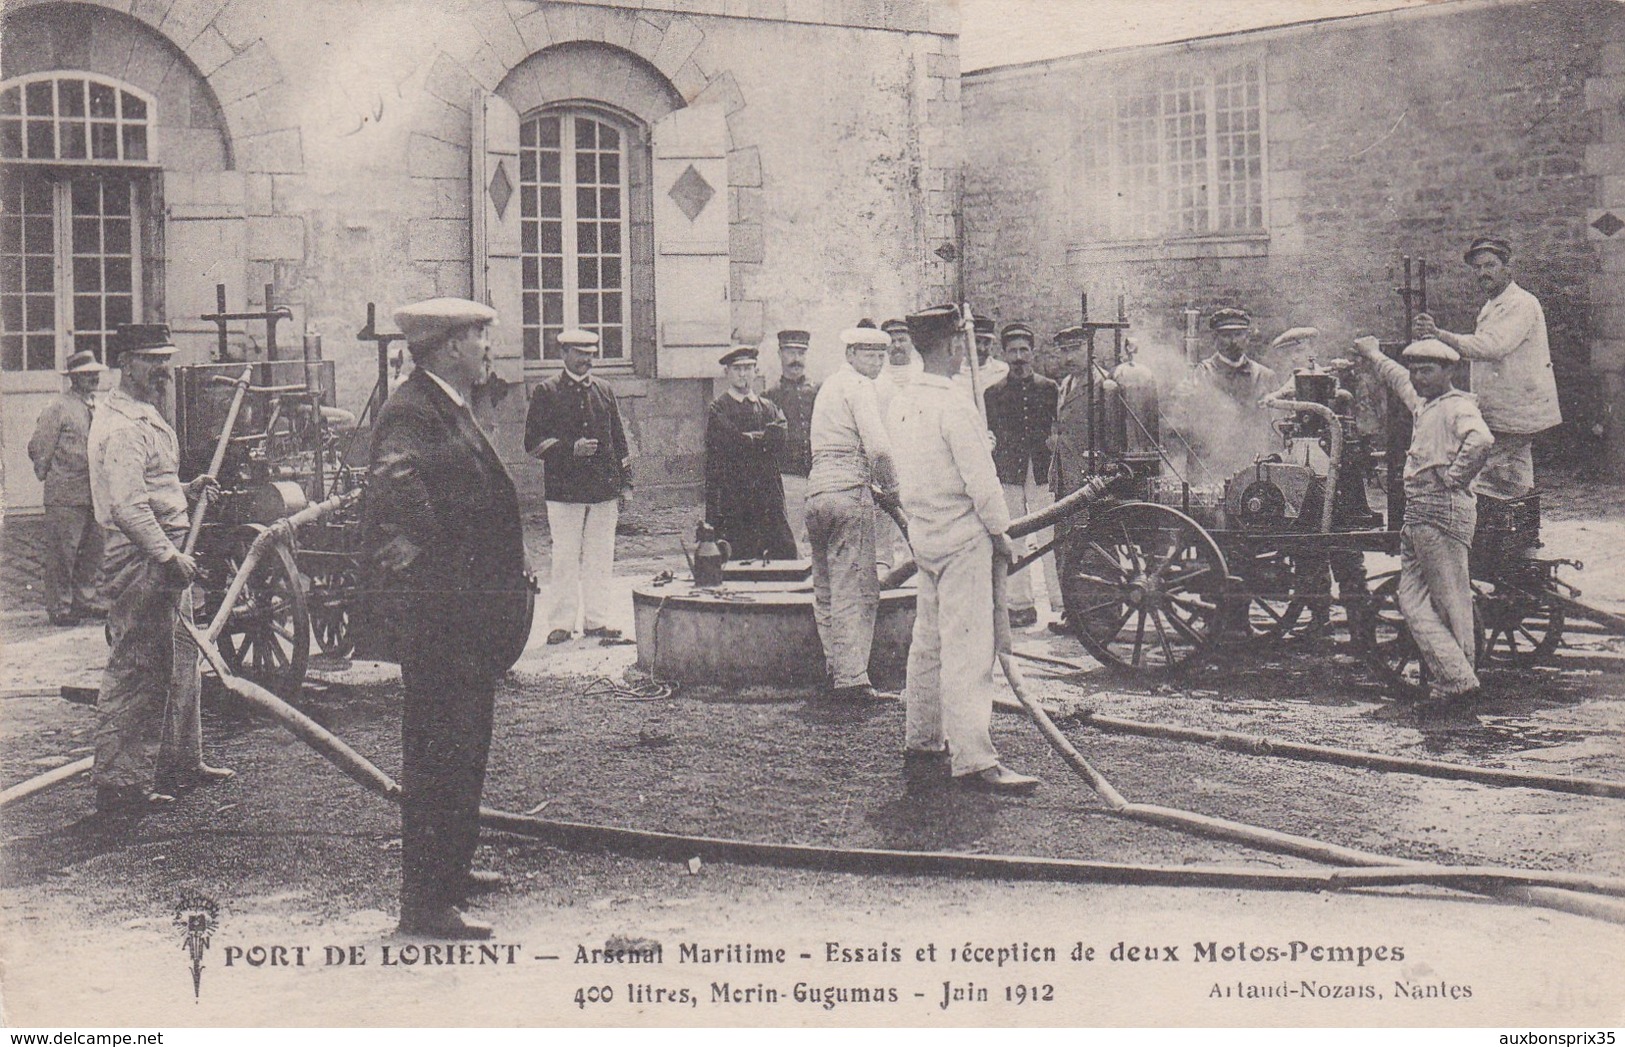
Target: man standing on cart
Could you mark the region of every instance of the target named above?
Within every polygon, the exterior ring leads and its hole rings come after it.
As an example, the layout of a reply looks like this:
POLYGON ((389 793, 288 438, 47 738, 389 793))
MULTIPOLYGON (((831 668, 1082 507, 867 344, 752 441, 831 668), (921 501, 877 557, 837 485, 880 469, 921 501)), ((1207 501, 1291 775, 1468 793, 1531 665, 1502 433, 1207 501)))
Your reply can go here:
POLYGON ((88 435, 88 466, 95 516, 104 533, 106 589, 112 604, 107 621, 111 646, 98 700, 93 778, 98 813, 134 816, 152 805, 169 803, 182 791, 232 778, 233 771, 204 764, 200 712, 201 681, 198 650, 181 629, 180 620, 193 617, 191 587, 198 565, 183 548, 189 528, 188 505, 216 483, 207 473, 183 485, 178 478, 179 450, 176 434, 161 413, 173 376, 170 357, 177 352, 165 324, 127 324, 119 326, 121 385, 101 401, 88 435))
POLYGON ((1476 521, 1476 501, 1470 489, 1491 450, 1493 439, 1473 395, 1453 388, 1452 371, 1461 356, 1437 338, 1416 341, 1403 350, 1404 367, 1384 357, 1375 338, 1362 337, 1354 345, 1413 418, 1413 434, 1403 473, 1406 509, 1401 538, 1401 571, 1398 593, 1399 608, 1434 680, 1434 696, 1443 706, 1460 706, 1478 692, 1479 682, 1473 665, 1476 639, 1468 556, 1476 521))
POLYGON ((1513 281, 1510 243, 1502 238, 1486 237, 1474 240, 1463 256, 1488 299, 1479 313, 1473 334, 1458 334, 1439 329, 1430 314, 1418 314, 1415 323, 1418 338, 1438 340, 1471 362, 1471 387, 1496 443, 1474 486, 1474 492, 1504 499, 1528 495, 1535 487, 1532 447, 1534 435, 1562 422, 1543 311, 1540 300, 1513 281))

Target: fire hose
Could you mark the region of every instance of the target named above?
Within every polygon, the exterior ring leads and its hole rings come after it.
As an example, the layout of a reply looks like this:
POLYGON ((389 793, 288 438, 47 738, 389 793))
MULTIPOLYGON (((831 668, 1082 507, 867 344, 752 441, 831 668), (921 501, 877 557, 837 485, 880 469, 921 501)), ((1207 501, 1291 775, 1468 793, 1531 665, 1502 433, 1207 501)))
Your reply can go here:
MULTIPOLYGON (((1315 890, 1424 884, 1482 893, 1617 922, 1625 922, 1625 906, 1594 895, 1625 897, 1625 879, 1587 874, 1477 866, 1448 866, 1391 858, 1289 834, 1170 808, 1129 802, 1070 744, 1040 707, 1030 699, 1011 657, 1007 615, 995 613, 997 651, 1013 690, 1046 739, 1117 815, 1183 831, 1191 831, 1345 866, 1320 870, 1273 870, 1108 863, 1072 859, 843 848, 737 840, 555 821, 482 807, 479 822, 485 828, 538 838, 559 847, 601 849, 624 853, 666 855, 835 871, 948 875, 995 875, 1009 878, 1148 885, 1227 887, 1285 890, 1315 890)), ((333 734, 262 687, 232 675, 215 642, 225 611, 205 631, 186 621, 187 632, 228 690, 286 727, 360 785, 398 803, 401 789, 389 776, 333 734)), ((256 538, 228 592, 238 592, 256 563, 274 543, 290 540, 297 527, 349 503, 356 491, 320 502, 266 529, 256 538)), ((1003 611, 1007 566, 995 567, 995 612, 1003 611)))

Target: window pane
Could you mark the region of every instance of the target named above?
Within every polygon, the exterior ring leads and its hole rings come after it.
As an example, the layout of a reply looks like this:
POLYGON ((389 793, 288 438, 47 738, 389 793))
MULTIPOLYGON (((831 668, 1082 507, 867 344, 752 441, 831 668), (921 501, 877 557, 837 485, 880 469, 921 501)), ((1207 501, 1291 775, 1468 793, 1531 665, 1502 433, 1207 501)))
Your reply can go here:
POLYGON ((521 221, 521 252, 534 253, 537 249, 537 223, 530 221, 521 221))
POLYGON ((74 299, 74 311, 73 324, 75 331, 99 331, 103 329, 101 321, 101 300, 100 296, 78 295, 74 299))
POLYGON ((89 86, 90 113, 93 117, 116 118, 117 114, 116 110, 115 89, 109 86, 92 82, 89 86))
POLYGON ((19 295, 6 295, 0 298, 0 329, 9 334, 19 334, 24 330, 23 313, 23 298, 19 295))
POLYGON ((54 256, 30 255, 24 259, 26 267, 25 280, 25 290, 36 293, 55 291, 54 268, 54 256))
POLYGON ((537 195, 534 188, 526 186, 521 189, 519 194, 521 217, 526 218, 535 218, 537 214, 537 195))
POLYGON ((52 295, 26 295, 26 331, 55 331, 55 300, 52 295))
POLYGON ((68 159, 84 159, 87 155, 87 147, 86 126, 81 122, 67 122, 60 125, 60 157, 68 159))
POLYGON ((601 225, 601 251, 606 254, 619 254, 621 250, 621 231, 619 223, 606 222, 601 225))
POLYGON ((528 325, 537 325, 540 321, 540 313, 539 298, 537 294, 528 292, 522 295, 522 323, 528 325))
POLYGON ((124 160, 147 160, 147 137, 146 128, 141 125, 124 125, 123 130, 124 160))
POLYGON ((542 289, 555 290, 563 287, 563 275, 562 260, 555 257, 543 257, 541 261, 542 289))
POLYGON ((577 223, 577 250, 582 253, 598 253, 598 242, 597 231, 598 223, 588 221, 577 223))
POLYGON ((0 93, 0 115, 21 115, 21 100, 19 88, 13 87, 0 93))
POLYGON ((47 217, 29 217, 24 220, 24 250, 30 254, 54 254, 53 222, 47 217))
POLYGON ((522 257, 522 286, 526 289, 535 289, 539 287, 539 271, 538 260, 532 256, 522 257))
POLYGON ((49 81, 36 81, 25 86, 26 114, 32 116, 50 116, 55 114, 53 82, 49 81))
POLYGON ((615 153, 606 153, 599 156, 599 179, 602 184, 613 185, 619 185, 620 171, 619 155, 615 153))
POLYGON ((58 114, 65 116, 82 116, 85 112, 85 81, 78 79, 62 79, 57 82, 58 104, 58 114))
POLYGON ((22 249, 22 220, 16 217, 5 216, 0 218, 0 251, 9 254, 20 254, 22 249))
POLYGON ((100 232, 100 223, 95 218, 89 219, 74 219, 73 224, 73 248, 75 253, 82 254, 94 254, 99 252, 101 243, 100 232))
POLYGON ((614 149, 619 147, 619 134, 617 130, 607 124, 599 124, 599 147, 603 149, 614 149))
POLYGON ((561 168, 559 152, 545 151, 539 154, 539 182, 559 184, 561 168))
POLYGON ((576 134, 575 145, 577 149, 590 149, 595 147, 596 141, 596 122, 588 118, 577 118, 575 122, 576 134))
POLYGON ((621 284, 620 259, 613 257, 604 257, 601 262, 602 287, 607 288, 619 288, 621 284))
POLYGON ((23 205, 23 213, 30 215, 49 215, 53 213, 53 191, 51 183, 43 179, 32 178, 24 180, 23 205))
POLYGON ((146 104, 138 97, 127 92, 121 92, 123 115, 126 120, 145 120, 147 115, 146 104))
POLYGON ((602 295, 602 318, 605 323, 617 324, 622 321, 621 306, 621 295, 617 292, 607 292, 602 295))
POLYGON ((596 289, 598 285, 598 276, 596 260, 589 257, 581 257, 577 263, 578 287, 584 289, 596 289))
POLYGON ((560 189, 556 187, 542 186, 539 191, 540 212, 543 217, 557 217, 562 215, 562 206, 560 189))
POLYGON ((9 371, 22 371, 23 357, 23 338, 19 335, 7 334, 0 338, 0 368, 9 371))
POLYGON ((55 369, 55 336, 50 334, 34 334, 26 336, 26 366, 28 370, 46 371, 55 369))
POLYGON ((104 250, 109 254, 130 254, 131 238, 131 232, 129 219, 107 219, 104 224, 104 250))
POLYGON ((53 122, 29 120, 27 124, 27 157, 49 159, 55 157, 55 143, 54 126, 53 122))
POLYGON ((0 121, 0 157, 9 158, 21 158, 23 154, 23 136, 21 122, 16 120, 0 121))
POLYGON ((563 323, 563 294, 558 292, 544 292, 543 297, 543 323, 549 325, 557 325, 563 323))
POLYGON ((577 217, 582 218, 594 218, 598 216, 597 199, 597 190, 590 188, 577 188, 576 195, 577 217))
POLYGON ((545 254, 557 254, 562 252, 562 223, 556 221, 542 222, 541 252, 545 254))
POLYGON ((577 153, 575 167, 577 184, 593 184, 596 180, 596 158, 595 154, 588 152, 577 153))
POLYGON ((537 123, 539 134, 539 145, 548 148, 558 148, 560 144, 560 120, 556 117, 545 117, 539 119, 537 123))
POLYGON ((91 135, 92 155, 93 159, 118 159, 117 125, 110 123, 92 123, 91 128, 91 135))
POLYGON ((583 293, 578 296, 578 305, 580 317, 580 323, 584 325, 593 325, 598 323, 599 319, 598 297, 596 293, 583 293))
POLYGON ((106 329, 111 330, 121 324, 126 324, 132 322, 132 297, 121 295, 108 295, 105 300, 105 315, 106 329))
POLYGON ((601 354, 604 358, 619 359, 624 357, 623 332, 620 327, 607 327, 602 331, 601 340, 601 354))
POLYGON ((76 257, 73 264, 74 274, 73 286, 76 291, 87 292, 101 291, 102 286, 102 265, 100 259, 93 257, 76 257))
POLYGON ((103 336, 99 334, 91 333, 75 333, 73 341, 75 351, 89 351, 94 353, 99 360, 104 360, 103 336))
POLYGON ((621 213, 621 200, 618 188, 607 188, 599 191, 602 208, 602 216, 606 218, 619 218, 621 213))
POLYGON ((0 293, 20 293, 23 288, 23 266, 21 257, 12 256, 0 257, 0 293))
POLYGON ((523 330, 523 350, 524 358, 528 360, 540 360, 540 328, 530 327, 523 330))
POLYGON ((72 210, 76 216, 92 216, 100 213, 100 185, 98 181, 88 178, 81 178, 73 181, 71 185, 71 194, 72 210))
POLYGON ((536 121, 526 121, 521 124, 520 133, 520 143, 522 147, 532 147, 536 145, 537 138, 536 121))
POLYGON ((521 149, 520 154, 520 176, 521 182, 534 182, 536 178, 536 155, 533 150, 521 149))
POLYGON ((132 288, 132 265, 129 257, 118 257, 108 256, 105 263, 106 287, 108 291, 117 292, 130 292, 132 288))

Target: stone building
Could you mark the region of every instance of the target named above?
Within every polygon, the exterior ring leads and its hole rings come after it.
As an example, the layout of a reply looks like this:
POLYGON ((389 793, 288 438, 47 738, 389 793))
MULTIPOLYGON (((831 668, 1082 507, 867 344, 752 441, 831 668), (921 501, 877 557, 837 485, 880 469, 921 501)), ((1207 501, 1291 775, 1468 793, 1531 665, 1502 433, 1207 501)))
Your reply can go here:
MULTIPOLYGON (((366 5, 304 0, 9 0, 0 29, 0 371, 7 506, 26 510, 40 499, 22 447, 61 361, 77 347, 103 351, 106 333, 124 319, 168 320, 189 362, 211 358, 216 283, 226 284, 230 311, 263 310, 265 285, 294 315, 278 334, 284 346, 319 332, 338 373, 338 403, 359 412, 374 383, 373 351, 353 338, 373 301, 384 319, 397 304, 438 294, 489 299, 503 314, 494 356, 504 377, 533 384, 558 365, 555 334, 567 324, 596 329, 631 432, 639 497, 656 504, 691 501, 701 480, 703 414, 722 349, 734 342, 769 344, 781 326, 813 330, 815 377, 838 365, 837 332, 865 314, 879 317, 946 295, 959 279, 952 244, 960 167, 957 20, 947 0, 370 0, 366 5)), ((524 484, 540 473, 520 452, 524 399, 512 395, 499 408, 498 443, 524 484)), ((264 328, 248 323, 233 339, 252 349, 264 328)))
POLYGON ((1321 356, 1359 333, 1400 336, 1400 256, 1429 259, 1429 305, 1444 328, 1471 331, 1482 298, 1459 256, 1472 237, 1498 231, 1515 243, 1517 276, 1545 305, 1566 424, 1545 442, 1577 461, 1606 462, 1625 477, 1625 6, 1605 0, 1454 0, 1423 7, 972 71, 963 77, 965 269, 971 301, 1004 315, 1035 317, 1048 332, 1077 321, 1080 293, 1091 294, 1091 312, 1112 310, 1122 294, 1142 345, 1178 350, 1184 309, 1239 304, 1252 310, 1264 341, 1292 325, 1322 328, 1321 356))

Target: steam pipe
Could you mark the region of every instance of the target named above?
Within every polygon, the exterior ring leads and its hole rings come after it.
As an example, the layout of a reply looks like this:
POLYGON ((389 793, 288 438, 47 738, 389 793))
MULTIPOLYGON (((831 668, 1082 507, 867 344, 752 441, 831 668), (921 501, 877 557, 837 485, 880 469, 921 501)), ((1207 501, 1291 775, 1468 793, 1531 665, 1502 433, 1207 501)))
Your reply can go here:
POLYGON ((1343 434, 1341 421, 1332 409, 1324 405, 1312 402, 1266 397, 1261 401, 1264 407, 1271 409, 1306 411, 1316 414, 1326 422, 1330 439, 1329 460, 1325 491, 1323 497, 1319 530, 1322 534, 1331 532, 1335 495, 1343 451, 1343 434))

